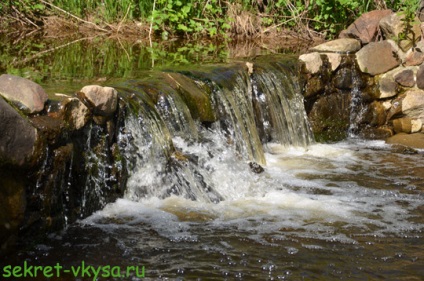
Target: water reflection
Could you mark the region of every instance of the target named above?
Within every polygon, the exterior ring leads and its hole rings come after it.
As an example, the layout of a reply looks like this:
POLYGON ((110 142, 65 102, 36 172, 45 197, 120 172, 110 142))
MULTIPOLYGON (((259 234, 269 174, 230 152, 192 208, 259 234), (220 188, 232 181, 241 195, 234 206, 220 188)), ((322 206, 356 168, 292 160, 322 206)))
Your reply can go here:
POLYGON ((254 42, 219 42, 204 40, 183 42, 175 40, 165 41, 158 43, 154 41, 151 47, 149 42, 143 41, 103 38, 99 36, 72 39, 50 38, 39 36, 26 38, 22 37, 13 38, 0 34, 0 73, 13 74, 27 78, 40 84, 49 91, 62 92, 76 91, 82 86, 90 83, 105 84, 116 78, 140 78, 144 75, 143 71, 181 65, 226 62, 234 58, 255 56, 263 54, 276 53, 291 53, 296 51, 301 44, 297 44, 293 47, 289 45, 285 48, 277 47, 267 49, 254 42))

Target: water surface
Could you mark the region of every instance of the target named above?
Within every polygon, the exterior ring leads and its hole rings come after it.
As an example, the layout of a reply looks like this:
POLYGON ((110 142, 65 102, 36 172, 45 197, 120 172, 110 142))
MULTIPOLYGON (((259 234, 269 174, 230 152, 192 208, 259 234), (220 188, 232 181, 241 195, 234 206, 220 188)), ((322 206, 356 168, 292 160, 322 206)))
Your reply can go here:
POLYGON ((421 280, 424 275, 424 210, 423 206, 424 176, 424 153, 405 155, 392 152, 392 148, 381 141, 365 141, 356 139, 334 144, 316 144, 306 148, 288 147, 270 143, 266 147, 267 165, 263 174, 254 174, 243 161, 239 161, 235 153, 220 146, 218 135, 215 143, 191 145, 178 138, 173 140, 185 153, 200 153, 203 168, 209 169, 212 182, 225 199, 217 204, 190 200, 174 196, 165 199, 137 197, 137 185, 131 186, 125 197, 71 226, 62 234, 53 235, 30 251, 21 252, 15 256, 20 261, 26 259, 34 263, 47 265, 59 261, 65 266, 78 265, 83 260, 90 265, 145 265, 147 280, 421 280), (202 158, 202 151, 212 151, 219 146, 222 153, 218 157, 202 158))

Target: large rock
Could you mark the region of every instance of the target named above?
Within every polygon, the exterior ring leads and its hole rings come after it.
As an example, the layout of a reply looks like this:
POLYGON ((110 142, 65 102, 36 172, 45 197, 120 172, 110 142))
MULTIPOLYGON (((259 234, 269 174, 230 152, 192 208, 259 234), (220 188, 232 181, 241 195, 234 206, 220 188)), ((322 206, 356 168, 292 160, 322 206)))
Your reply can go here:
POLYGON ((414 148, 423 149, 424 149, 424 134, 420 133, 410 134, 400 133, 402 134, 397 134, 387 139, 386 142, 390 144, 399 144, 414 148))
POLYGON ((356 53, 356 58, 361 71, 372 75, 376 75, 384 73, 400 65, 401 61, 397 51, 389 40, 373 43, 368 44, 356 53))
POLYGON ((24 177, 19 172, 0 169, 0 256, 10 251, 18 238, 18 233, 23 221, 26 208, 25 184, 24 177))
POLYGON ((360 40, 363 44, 367 44, 375 40, 375 39, 379 25, 380 20, 385 17, 393 13, 391 10, 375 10, 363 14, 350 25, 346 30, 342 31, 339 37, 342 38, 355 38, 360 40))
POLYGON ((29 114, 33 114, 41 112, 44 108, 44 106, 48 98, 48 96, 44 90, 41 86, 31 81, 24 78, 7 74, 0 75, 0 95, 9 101, 15 104, 19 109, 25 113, 29 114))
POLYGON ((344 94, 332 93, 332 94, 319 97, 312 107, 308 115, 312 130, 317 141, 338 141, 346 138, 349 125, 350 111, 349 113, 350 99, 349 95, 344 94))
POLYGON ((37 146, 37 138, 38 138, 36 129, 10 105, 2 98, 0 96, 0 167, 4 165, 13 165, 22 166, 29 163, 33 160, 37 146))
POLYGON ((90 85, 82 88, 78 94, 78 95, 83 101, 87 102, 87 107, 92 108, 94 115, 105 116, 110 116, 117 110, 118 100, 118 93, 114 88, 110 87, 104 87, 97 85, 90 85))
POLYGON ((356 52, 361 48, 361 44, 359 40, 354 39, 350 38, 341 38, 343 39, 338 39, 327 42, 319 45, 312 48, 311 51, 318 52, 326 52, 345 53, 352 53, 356 52))

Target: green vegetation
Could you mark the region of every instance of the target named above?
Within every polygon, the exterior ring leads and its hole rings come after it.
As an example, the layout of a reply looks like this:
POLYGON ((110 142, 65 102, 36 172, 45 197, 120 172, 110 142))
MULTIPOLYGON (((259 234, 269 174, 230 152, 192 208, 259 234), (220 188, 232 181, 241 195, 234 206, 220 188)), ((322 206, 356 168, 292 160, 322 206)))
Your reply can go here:
POLYGON ((406 15, 404 20, 409 23, 413 21, 416 9, 419 1, 415 0, 321 0, 210 0, 203 1, 195 0, 101 0, 16 0, 0 2, 0 16, 4 19, 17 19, 21 24, 31 26, 40 26, 43 16, 53 15, 74 20, 78 19, 100 26, 105 27, 126 21, 136 22, 147 27, 152 26, 148 30, 165 39, 175 36, 190 38, 207 37, 225 37, 230 36, 255 37, 268 33, 284 30, 292 30, 308 36, 319 35, 329 38, 333 37, 359 16, 363 13, 375 9, 389 9, 402 12, 406 15))
POLYGON ((416 42, 415 34, 416 33, 412 32, 413 24, 415 23, 416 15, 417 9, 418 11, 419 1, 417 0, 404 0, 402 5, 399 6, 399 13, 404 16, 403 17, 404 25, 404 29, 397 39, 398 41, 405 40, 409 40, 413 42, 416 42))

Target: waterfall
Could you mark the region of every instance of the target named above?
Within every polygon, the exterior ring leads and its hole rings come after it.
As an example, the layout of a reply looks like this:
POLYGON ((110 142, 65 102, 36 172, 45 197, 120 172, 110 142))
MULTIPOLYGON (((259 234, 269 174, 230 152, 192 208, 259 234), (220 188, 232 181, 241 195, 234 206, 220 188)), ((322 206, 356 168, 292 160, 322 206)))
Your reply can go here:
POLYGON ((294 63, 286 60, 275 61, 275 56, 272 62, 265 60, 254 62, 252 71, 242 62, 231 65, 212 65, 193 70, 184 70, 154 74, 144 79, 127 81, 116 86, 128 109, 125 124, 121 129, 118 138, 120 150, 125 160, 129 174, 126 196, 134 200, 154 197, 163 198, 173 195, 206 202, 218 202, 228 197, 222 190, 218 191, 215 175, 218 173, 215 162, 224 163, 228 170, 241 165, 250 173, 247 163, 252 162, 266 165, 264 144, 271 141, 285 145, 306 146, 314 141, 306 116, 296 77, 294 63))
POLYGON ((363 94, 361 88, 361 84, 362 82, 360 76, 360 71, 357 67, 356 64, 352 64, 351 70, 352 76, 352 82, 351 99, 349 107, 349 125, 348 129, 347 134, 349 138, 353 138, 357 137, 362 119, 366 111, 366 107, 363 104, 363 94))

